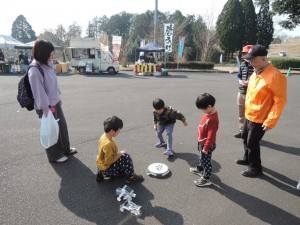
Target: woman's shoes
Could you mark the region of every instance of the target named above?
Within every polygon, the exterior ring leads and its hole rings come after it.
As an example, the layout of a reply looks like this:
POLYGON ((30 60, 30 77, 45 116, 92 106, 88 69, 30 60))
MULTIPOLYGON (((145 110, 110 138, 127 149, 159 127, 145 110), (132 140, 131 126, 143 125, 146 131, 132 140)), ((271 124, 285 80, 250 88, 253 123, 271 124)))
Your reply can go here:
POLYGON ((72 147, 71 147, 69 152, 64 154, 68 155, 72 155, 77 153, 76 148, 72 147))
POLYGON ((61 163, 66 162, 68 159, 66 156, 64 156, 59 159, 54 162, 61 163))
MULTIPOLYGON (((72 155, 77 153, 76 149, 73 147, 71 147, 69 152, 67 153, 64 154, 66 155, 72 155)), ((64 156, 62 157, 55 161, 55 162, 60 163, 66 162, 68 159, 66 156, 64 156)))

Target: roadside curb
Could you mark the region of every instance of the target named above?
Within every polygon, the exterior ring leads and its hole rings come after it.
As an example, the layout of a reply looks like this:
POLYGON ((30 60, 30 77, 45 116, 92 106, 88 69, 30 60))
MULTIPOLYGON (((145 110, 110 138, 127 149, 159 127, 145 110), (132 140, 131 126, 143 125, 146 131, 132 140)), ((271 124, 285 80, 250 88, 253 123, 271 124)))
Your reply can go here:
MULTIPOLYGON (((237 74, 237 71, 235 71, 232 73, 230 73, 230 70, 215 69, 207 70, 200 70, 184 69, 168 69, 168 72, 187 72, 191 73, 195 72, 212 73, 223 73, 234 74, 232 75, 237 74)), ((292 75, 300 75, 300 71, 293 71, 292 69, 291 74, 292 75)), ((120 72, 124 71, 125 72, 129 72, 134 70, 131 69, 121 69, 120 72)), ((280 70, 281 73, 285 75, 286 75, 288 71, 286 70, 280 70)))

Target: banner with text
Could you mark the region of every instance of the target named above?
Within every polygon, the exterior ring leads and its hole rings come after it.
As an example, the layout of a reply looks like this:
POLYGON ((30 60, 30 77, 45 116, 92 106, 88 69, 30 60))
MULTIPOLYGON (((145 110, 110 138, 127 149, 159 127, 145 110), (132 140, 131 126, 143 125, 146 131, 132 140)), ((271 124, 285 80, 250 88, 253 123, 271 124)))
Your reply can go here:
POLYGON ((168 24, 164 24, 164 44, 165 52, 169 53, 172 52, 172 42, 173 34, 174 24, 170 24, 172 23, 168 24))

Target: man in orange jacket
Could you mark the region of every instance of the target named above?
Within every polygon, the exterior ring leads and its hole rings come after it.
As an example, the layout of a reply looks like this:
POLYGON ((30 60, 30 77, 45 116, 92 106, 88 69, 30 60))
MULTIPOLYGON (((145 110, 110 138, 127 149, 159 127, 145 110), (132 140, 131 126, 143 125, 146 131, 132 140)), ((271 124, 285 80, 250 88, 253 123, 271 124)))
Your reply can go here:
POLYGON ((267 57, 268 52, 264 46, 260 45, 255 45, 250 50, 243 58, 251 63, 254 69, 254 71, 249 80, 245 103, 245 120, 243 126, 242 135, 245 153, 243 158, 236 160, 236 163, 242 165, 250 165, 246 170, 242 171, 242 175, 246 177, 256 177, 262 174, 262 170, 260 152, 260 141, 266 131, 274 128, 277 123, 285 105, 287 100, 287 81, 285 76, 271 64, 268 62, 267 57))

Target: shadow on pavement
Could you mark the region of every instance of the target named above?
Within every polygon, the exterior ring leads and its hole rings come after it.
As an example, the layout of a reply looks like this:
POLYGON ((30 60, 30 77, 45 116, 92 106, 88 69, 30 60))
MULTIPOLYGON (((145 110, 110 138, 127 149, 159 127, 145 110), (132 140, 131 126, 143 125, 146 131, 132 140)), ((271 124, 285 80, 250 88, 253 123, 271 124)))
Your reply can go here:
POLYGON ((193 153, 175 153, 174 155, 167 158, 168 161, 173 162, 177 160, 177 159, 181 159, 187 162, 190 166, 194 166, 198 165, 199 160, 198 159, 198 155, 193 153))
MULTIPOLYGON (((217 176, 213 175, 212 178, 214 184, 211 188, 215 190, 221 194, 221 195, 226 197, 230 200, 244 208, 249 214, 253 216, 266 223, 274 225, 291 224, 299 224, 299 218, 280 208, 274 205, 255 197, 240 191, 223 183, 217 176)), ((244 223, 244 221, 240 221, 240 225, 244 223)))
POLYGON ((131 78, 131 79, 135 76, 123 73, 118 73, 116 74, 111 75, 109 74, 77 74, 77 76, 83 76, 87 78, 105 78, 103 77, 108 78, 131 78))
MULTIPOLYGON (((199 163, 199 156, 197 154, 191 153, 175 153, 173 156, 168 158, 168 161, 173 162, 178 159, 181 159, 187 162, 190 167, 196 167, 199 163)), ((221 168, 221 167, 219 163, 212 159, 212 173, 218 173, 221 168)))
POLYGON ((286 153, 295 155, 300 156, 300 148, 285 146, 270 142, 263 140, 261 140, 260 143, 260 145, 268 148, 276 150, 281 152, 285 152, 286 153))
POLYGON ((75 75, 71 73, 59 73, 55 75, 58 75, 56 76, 63 77, 69 77, 75 75))
POLYGON ((282 190, 286 191, 296 196, 299 196, 300 198, 300 193, 296 188, 298 181, 291 180, 291 179, 279 173, 269 169, 265 167, 263 167, 263 169, 264 175, 260 178, 266 181, 282 190))
POLYGON ((116 188, 125 186, 124 178, 115 178, 103 182, 97 183, 95 179, 95 174, 79 160, 72 155, 67 162, 63 164, 51 164, 56 173, 61 177, 61 186, 59 192, 59 198, 62 204, 69 210, 79 217, 97 224, 122 224, 133 225, 140 224, 137 218, 144 220, 147 217, 155 217, 162 224, 168 225, 175 224, 184 224, 182 216, 178 213, 162 207, 158 206, 153 207, 150 200, 154 199, 153 195, 142 183, 129 185, 135 192, 137 196, 132 200, 137 204, 142 206, 141 211, 141 215, 140 218, 125 210, 123 213, 118 209, 121 203, 117 201, 116 188))
POLYGON ((188 78, 188 76, 180 74, 176 74, 176 75, 169 74, 168 76, 154 76, 157 78, 165 79, 168 78, 172 78, 170 79, 175 78, 188 78))
POLYGON ((77 74, 80 76, 84 76, 88 78, 122 78, 139 79, 149 79, 153 77, 161 79, 165 79, 170 78, 170 79, 177 78, 188 78, 188 76, 179 74, 174 75, 162 76, 146 75, 142 76, 136 75, 131 74, 133 75, 122 73, 118 73, 113 75, 107 74, 77 74))

